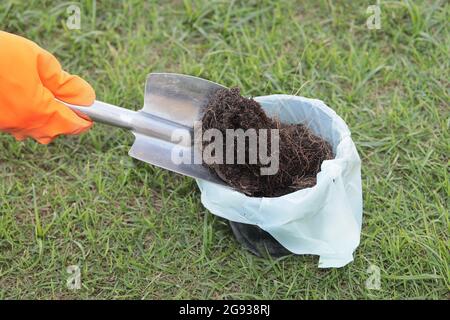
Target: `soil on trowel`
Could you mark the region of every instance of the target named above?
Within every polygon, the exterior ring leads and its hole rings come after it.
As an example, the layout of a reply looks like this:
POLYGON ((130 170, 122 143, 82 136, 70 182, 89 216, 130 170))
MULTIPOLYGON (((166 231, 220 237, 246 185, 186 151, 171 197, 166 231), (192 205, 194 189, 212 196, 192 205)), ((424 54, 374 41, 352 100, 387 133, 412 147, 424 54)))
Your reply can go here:
MULTIPOLYGON (((210 164, 202 163, 233 188, 250 196, 259 197, 278 197, 304 188, 313 187, 316 183, 316 177, 324 160, 333 159, 333 154, 331 146, 328 142, 314 134, 304 124, 285 124, 276 119, 269 118, 264 111, 259 103, 252 99, 241 96, 239 88, 219 89, 211 97, 204 111, 202 119, 202 128, 203 132, 209 129, 217 129, 222 132, 224 139, 223 155, 226 155, 226 144, 231 142, 226 141, 226 129, 256 129, 257 135, 259 129, 279 129, 279 169, 275 175, 262 175, 260 169, 270 165, 261 163, 259 156, 256 164, 250 164, 248 153, 248 142, 245 148, 245 164, 237 164, 237 142, 235 138, 234 149, 234 160, 232 164, 210 164)), ((270 130, 268 130, 267 156, 270 156, 271 148, 270 130)), ((205 147, 211 142, 203 141, 201 145, 205 147)))

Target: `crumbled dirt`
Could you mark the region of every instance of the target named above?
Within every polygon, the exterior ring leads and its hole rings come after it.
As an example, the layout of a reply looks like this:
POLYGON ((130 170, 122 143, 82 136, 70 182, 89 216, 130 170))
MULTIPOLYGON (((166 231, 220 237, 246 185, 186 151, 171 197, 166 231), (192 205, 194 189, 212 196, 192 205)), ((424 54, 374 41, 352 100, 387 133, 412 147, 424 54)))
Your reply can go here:
MULTIPOLYGON (((226 129, 257 129, 279 129, 279 171, 273 175, 261 175, 260 168, 269 166, 259 163, 259 156, 257 164, 248 164, 248 146, 246 146, 246 160, 244 164, 204 164, 225 182, 237 190, 250 196, 261 197, 278 197, 300 189, 314 186, 316 182, 316 177, 322 162, 333 158, 331 145, 323 139, 315 135, 303 124, 284 124, 277 120, 268 117, 257 101, 240 96, 240 88, 220 89, 211 97, 202 117, 202 131, 213 128, 220 130, 224 136, 226 129)), ((268 134, 268 155, 270 155, 270 134, 268 134)), ((235 142, 234 159, 236 163, 236 140, 235 142)), ((210 143, 206 141, 202 143, 204 147, 210 143)), ((223 154, 226 155, 224 146, 223 154)))

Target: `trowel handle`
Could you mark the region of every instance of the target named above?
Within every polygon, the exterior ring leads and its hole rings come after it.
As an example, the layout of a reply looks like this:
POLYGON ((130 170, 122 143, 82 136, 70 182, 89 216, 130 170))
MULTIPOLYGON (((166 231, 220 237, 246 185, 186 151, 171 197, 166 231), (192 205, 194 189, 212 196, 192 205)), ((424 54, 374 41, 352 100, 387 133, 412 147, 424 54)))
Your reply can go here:
POLYGON ((185 127, 162 118, 144 113, 140 111, 138 112, 119 107, 100 101, 95 101, 91 106, 86 107, 68 104, 60 101, 76 112, 87 116, 94 121, 130 130, 136 133, 140 133, 150 137, 171 141, 174 130, 181 129, 187 132, 185 127))
POLYGON ((87 107, 68 104, 63 102, 67 106, 78 113, 88 116, 91 120, 102 123, 131 130, 133 127, 133 119, 136 113, 135 111, 130 110, 96 100, 91 106, 87 107))

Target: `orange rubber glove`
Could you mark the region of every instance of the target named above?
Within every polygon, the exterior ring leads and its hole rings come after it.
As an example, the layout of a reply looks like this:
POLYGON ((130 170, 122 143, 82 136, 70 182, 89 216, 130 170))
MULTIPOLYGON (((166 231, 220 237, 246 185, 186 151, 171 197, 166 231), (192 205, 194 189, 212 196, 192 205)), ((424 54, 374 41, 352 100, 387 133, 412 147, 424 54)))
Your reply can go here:
POLYGON ((78 134, 87 130, 92 126, 92 122, 79 116, 55 98, 68 103, 85 106, 91 105, 95 99, 95 92, 89 84, 79 77, 66 73, 53 55, 41 48, 33 42, 21 37, 8 33, 0 31, 0 131, 11 133, 16 139, 22 140, 29 136, 41 143, 46 144, 60 134, 78 134))

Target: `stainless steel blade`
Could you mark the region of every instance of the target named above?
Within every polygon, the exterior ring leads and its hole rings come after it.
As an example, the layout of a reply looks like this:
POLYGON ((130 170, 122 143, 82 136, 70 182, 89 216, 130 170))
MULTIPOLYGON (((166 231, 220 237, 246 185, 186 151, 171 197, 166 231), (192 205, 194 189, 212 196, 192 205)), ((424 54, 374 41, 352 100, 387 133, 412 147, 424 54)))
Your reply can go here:
POLYGON ((69 105, 74 111, 83 113, 95 121, 101 122, 132 131, 136 138, 128 154, 137 159, 184 175, 202 179, 225 185, 223 181, 219 179, 200 163, 194 163, 194 156, 199 156, 199 151, 194 146, 194 122, 200 120, 203 110, 206 106, 211 95, 217 90, 225 87, 210 81, 191 76, 169 73, 151 73, 147 78, 144 99, 144 107, 139 111, 133 111, 97 101, 91 107, 85 107, 69 105), (182 152, 186 158, 190 158, 189 163, 180 163, 174 160, 175 152, 182 152), (181 136, 189 137, 181 142, 173 139, 181 136))

